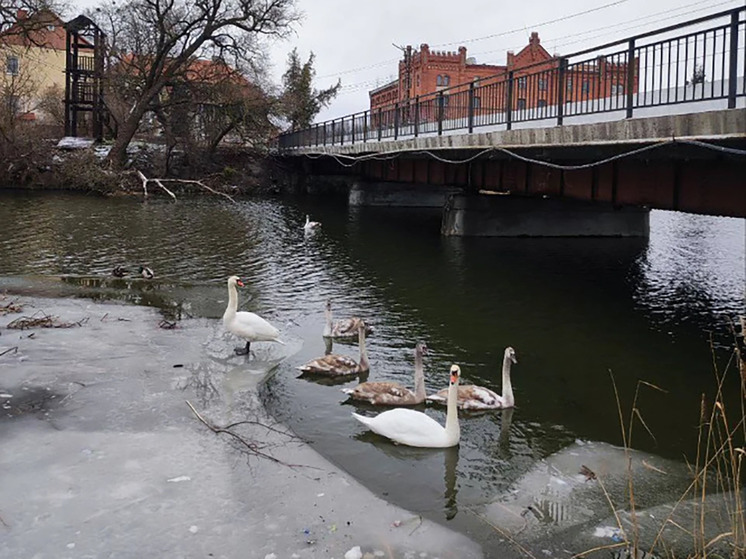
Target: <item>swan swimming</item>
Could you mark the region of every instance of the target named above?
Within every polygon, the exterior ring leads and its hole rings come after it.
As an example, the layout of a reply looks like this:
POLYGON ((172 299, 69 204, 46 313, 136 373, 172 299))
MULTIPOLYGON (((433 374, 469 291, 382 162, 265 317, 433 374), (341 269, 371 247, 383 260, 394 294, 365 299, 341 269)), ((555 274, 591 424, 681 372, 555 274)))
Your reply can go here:
MULTIPOLYGON (((364 322, 361 318, 357 317, 346 318, 333 321, 331 300, 327 300, 325 311, 325 317, 326 321, 322 336, 326 338, 349 338, 357 335, 359 324, 364 322)), ((372 334, 373 328, 365 323, 366 335, 372 334)))
POLYGON ((305 233, 309 233, 314 231, 321 227, 321 223, 316 221, 312 221, 311 222, 310 217, 307 213, 306 217, 306 221, 304 225, 304 231, 305 233))
POLYGON ((424 374, 422 358, 427 351, 427 345, 423 342, 418 342, 415 347, 414 391, 397 382, 363 382, 352 388, 345 388, 341 390, 355 400, 365 401, 373 405, 416 405, 424 402, 426 396, 424 378, 424 374))
POLYGON ((365 324, 361 321, 358 327, 359 357, 359 363, 347 356, 336 354, 328 354, 308 362, 297 368, 304 373, 337 377, 362 373, 369 371, 369 365, 367 351, 365 343, 365 324))
POLYGON ((457 445, 460 439, 460 429, 458 420, 457 401, 457 396, 460 373, 460 366, 453 364, 450 370, 450 382, 448 390, 448 402, 446 422, 444 427, 425 413, 405 408, 397 408, 383 412, 373 418, 362 416, 353 412, 352 416, 376 433, 388 438, 397 443, 415 447, 438 448, 445 448, 457 445))
POLYGON ((245 348, 236 348, 234 352, 238 355, 249 354, 251 342, 266 341, 279 343, 284 345, 283 341, 279 339, 279 331, 267 321, 254 313, 237 310, 238 299, 236 286, 243 287, 244 283, 235 275, 228 278, 227 283, 228 287, 229 301, 223 316, 223 323, 226 330, 241 338, 246 340, 245 348))
MULTIPOLYGON (((457 404, 460 409, 471 410, 503 409, 514 407, 515 401, 511 381, 511 364, 517 364, 516 354, 512 347, 507 347, 504 352, 502 371, 502 396, 485 387, 472 385, 459 385, 457 404)), ((442 390, 427 397, 427 401, 443 404, 447 402, 447 390, 442 390)))

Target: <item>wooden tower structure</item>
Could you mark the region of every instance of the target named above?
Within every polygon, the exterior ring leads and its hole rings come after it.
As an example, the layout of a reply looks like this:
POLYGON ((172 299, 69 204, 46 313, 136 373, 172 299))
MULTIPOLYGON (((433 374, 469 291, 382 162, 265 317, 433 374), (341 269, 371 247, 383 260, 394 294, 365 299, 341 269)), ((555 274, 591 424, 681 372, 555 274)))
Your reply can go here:
POLYGON ((99 141, 103 139, 104 120, 106 113, 103 97, 105 35, 93 21, 83 14, 65 24, 66 34, 66 76, 65 99, 65 136, 87 136, 99 141))

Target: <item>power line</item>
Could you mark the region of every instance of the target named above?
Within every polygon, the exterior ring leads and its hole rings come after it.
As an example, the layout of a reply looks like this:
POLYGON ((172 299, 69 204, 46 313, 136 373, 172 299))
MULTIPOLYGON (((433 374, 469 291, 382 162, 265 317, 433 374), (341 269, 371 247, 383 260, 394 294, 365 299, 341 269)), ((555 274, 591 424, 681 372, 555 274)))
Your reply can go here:
POLYGON ((476 38, 453 42, 438 44, 432 46, 439 47, 444 46, 461 45, 478 41, 509 35, 520 32, 525 32, 526 27, 536 28, 556 23, 584 15, 624 3, 629 0, 617 0, 611 3, 600 6, 544 22, 507 31, 476 38))

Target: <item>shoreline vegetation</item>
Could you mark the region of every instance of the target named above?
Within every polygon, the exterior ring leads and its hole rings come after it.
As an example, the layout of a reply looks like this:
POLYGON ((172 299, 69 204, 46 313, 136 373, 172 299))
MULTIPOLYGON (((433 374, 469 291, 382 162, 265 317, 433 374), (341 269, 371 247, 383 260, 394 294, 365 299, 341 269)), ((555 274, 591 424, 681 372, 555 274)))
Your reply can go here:
POLYGON ((104 144, 71 148, 57 147, 58 140, 47 139, 28 144, 23 152, 7 158, 7 163, 0 168, 0 190, 52 190, 73 191, 104 196, 174 197, 179 193, 200 193, 225 196, 253 194, 275 194, 287 189, 289 182, 281 165, 264 149, 234 145, 220 146, 213 152, 179 152, 167 154, 164 146, 157 143, 139 142, 131 144, 128 163, 124 169, 113 168, 104 161, 110 145, 104 144))

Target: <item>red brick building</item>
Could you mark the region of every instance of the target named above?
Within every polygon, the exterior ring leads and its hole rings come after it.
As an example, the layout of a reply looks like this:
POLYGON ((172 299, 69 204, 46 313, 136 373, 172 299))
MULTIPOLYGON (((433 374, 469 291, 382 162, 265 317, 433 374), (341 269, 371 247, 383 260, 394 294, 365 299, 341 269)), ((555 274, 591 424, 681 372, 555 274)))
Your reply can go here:
MULTIPOLYGON (((560 57, 551 55, 541 46, 538 33, 532 31, 528 44, 518 54, 508 51, 506 65, 476 64, 474 58, 467 58, 466 47, 459 47, 458 52, 431 52, 427 44, 422 44, 419 51, 413 51, 411 47, 407 47, 403 60, 399 62, 398 79, 369 92, 371 112, 443 90, 463 105, 463 99, 457 99, 473 82, 478 86, 488 83, 506 82, 512 70, 514 79, 513 109, 518 110, 543 107, 557 103, 560 57)), ((563 96, 565 102, 589 100, 612 96, 619 96, 626 92, 627 64, 600 58, 594 61, 571 65, 567 68, 564 79, 565 89, 563 96)), ((478 91, 474 102, 476 113, 504 110, 506 96, 502 93, 506 88, 478 91), (490 95, 489 99, 480 99, 481 94, 490 95)), ((635 75, 633 90, 637 91, 637 76, 635 75)), ((458 110, 452 103, 447 112, 458 110)), ((449 107, 447 98, 444 104, 449 107)))

